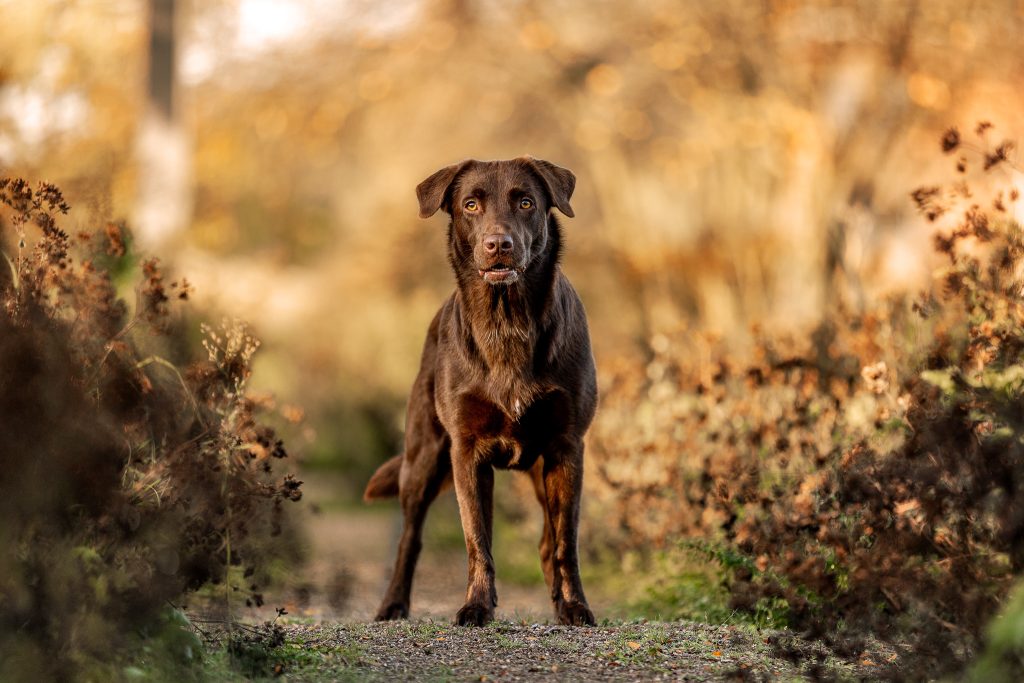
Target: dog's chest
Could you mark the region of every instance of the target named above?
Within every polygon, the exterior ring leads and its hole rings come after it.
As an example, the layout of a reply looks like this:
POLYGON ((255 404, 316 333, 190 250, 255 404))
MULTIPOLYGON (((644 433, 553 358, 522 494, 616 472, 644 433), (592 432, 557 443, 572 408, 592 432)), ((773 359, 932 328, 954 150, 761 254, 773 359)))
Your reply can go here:
POLYGON ((543 394, 526 403, 522 403, 517 410, 507 410, 482 394, 472 392, 461 395, 457 406, 455 422, 461 438, 472 447, 479 462, 487 462, 498 468, 515 469, 529 469, 540 455, 564 432, 568 423, 566 404, 560 392, 543 394))
POLYGON ((484 395, 506 418, 512 421, 519 421, 534 402, 539 392, 538 388, 534 382, 529 378, 509 373, 492 372, 488 376, 485 384, 484 395))
POLYGON ((486 368, 482 383, 482 394, 496 405, 512 420, 519 420, 541 392, 532 372, 534 341, 533 330, 525 327, 507 327, 504 334, 492 332, 487 342, 479 346, 486 368))

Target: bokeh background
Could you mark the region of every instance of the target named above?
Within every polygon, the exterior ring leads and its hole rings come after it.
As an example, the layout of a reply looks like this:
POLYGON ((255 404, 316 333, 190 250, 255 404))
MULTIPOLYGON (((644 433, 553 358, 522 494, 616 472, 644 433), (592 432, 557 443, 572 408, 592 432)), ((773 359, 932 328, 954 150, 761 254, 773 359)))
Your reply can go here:
MULTIPOLYGON (((574 219, 566 220, 566 269, 587 306, 601 374, 645 351, 656 336, 694 330, 714 333, 740 350, 751 341, 750 326, 801 334, 837 304, 855 311, 886 292, 921 287, 934 269, 929 226, 916 215, 908 193, 945 170, 937 145, 943 129, 987 119, 1008 135, 1020 133, 1024 108, 1024 1, 945 1, 655 0, 631 3, 605 0, 298 0, 0 1, 0 171, 58 184, 73 207, 69 227, 126 220, 140 252, 153 253, 195 286, 193 309, 206 319, 247 319, 262 340, 252 383, 302 419, 289 437, 317 506, 331 513, 309 522, 322 548, 339 548, 316 580, 326 586, 348 556, 389 544, 354 503, 370 471, 400 448, 404 406, 427 324, 453 284, 444 255, 444 218, 418 219, 413 187, 434 170, 463 158, 504 158, 528 153, 573 169, 578 178, 574 219), (365 537, 332 537, 355 525, 365 537)), ((442 502, 434 544, 458 551, 461 544, 455 513, 442 502)), ((539 568, 530 568, 522 582, 539 582, 539 568)))

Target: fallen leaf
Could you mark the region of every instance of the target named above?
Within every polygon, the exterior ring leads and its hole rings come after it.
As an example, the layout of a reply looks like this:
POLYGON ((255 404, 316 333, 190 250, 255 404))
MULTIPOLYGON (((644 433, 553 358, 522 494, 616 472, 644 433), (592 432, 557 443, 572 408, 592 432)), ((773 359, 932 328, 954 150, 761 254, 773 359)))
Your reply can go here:
POLYGON ((718 658, 722 657, 722 652, 719 650, 715 650, 715 651, 711 653, 711 656, 718 658))
POLYGON ((626 644, 630 649, 635 650, 639 649, 642 645, 638 642, 634 641, 628 641, 626 644))

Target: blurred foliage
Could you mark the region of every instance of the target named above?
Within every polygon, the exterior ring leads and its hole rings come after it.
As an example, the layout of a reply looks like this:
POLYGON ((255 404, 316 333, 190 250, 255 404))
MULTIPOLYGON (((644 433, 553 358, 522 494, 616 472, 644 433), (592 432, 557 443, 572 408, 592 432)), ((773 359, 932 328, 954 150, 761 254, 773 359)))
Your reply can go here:
MULTIPOLYGON (((1024 559, 1024 418, 1021 413, 1024 339, 1024 231, 1007 214, 1020 197, 1011 182, 1020 171, 1010 159, 1011 142, 991 140, 990 124, 979 125, 976 142, 964 143, 956 129, 947 132, 942 149, 957 156, 958 181, 912 192, 921 214, 934 222, 945 216, 960 222, 935 234, 934 248, 945 260, 935 287, 916 298, 892 298, 857 316, 839 307, 804 342, 761 335, 752 358, 730 353, 726 345, 700 336, 653 337, 647 364, 626 363, 606 386, 602 419, 591 434, 592 492, 589 514, 596 519, 589 541, 631 548, 670 544, 684 536, 722 569, 731 604, 762 625, 788 626, 858 651, 867 634, 888 638, 913 650, 897 664, 900 677, 927 678, 960 671, 984 643, 985 628, 1021 572, 1024 559)), ((1014 653, 1008 617, 992 626, 993 647, 1014 653)), ((668 585, 685 590, 692 577, 668 573, 668 585)))
POLYGON ((968 673, 967 680, 980 682, 1007 683, 1020 680, 1024 674, 1024 592, 1022 584, 1018 582, 999 614, 989 625, 987 633, 987 646, 968 673))
MULTIPOLYGON (((669 0, 646 2, 411 0, 341 3, 179 0, 179 124, 191 151, 193 220, 159 250, 185 264, 201 305, 245 313, 266 342, 257 385, 305 408, 317 460, 363 469, 397 451, 402 405, 416 368, 423 331, 451 286, 440 219, 427 226, 417 219, 413 186, 436 168, 463 157, 508 157, 528 152, 570 167, 577 173, 576 219, 567 226, 567 270, 586 301, 601 364, 689 322, 747 342, 749 320, 775 330, 811 324, 844 292, 855 313, 873 293, 919 284, 929 269, 920 251, 927 234, 907 218, 905 178, 933 174, 925 146, 947 121, 984 116, 1011 121, 1024 103, 1014 80, 1024 59, 1016 47, 1024 22, 1024 7, 1016 0, 863 3, 844 0, 770 2, 669 0), (362 459, 331 424, 381 424, 361 440, 362 459)), ((53 3, 0 3, 0 139, 0 166, 58 181, 86 214, 133 216, 140 184, 136 137, 145 114, 146 14, 144 3, 53 3)))
POLYGON ((170 309, 189 297, 190 285, 184 280, 167 283, 155 259, 143 261, 134 307, 118 296, 110 277, 97 263, 128 258, 123 229, 115 224, 70 236, 57 221, 69 208, 56 186, 41 183, 36 190, 20 179, 0 178, 0 422, 5 427, 0 455, 0 544, 7 550, 0 558, 0 678, 7 680, 108 680, 122 677, 118 664, 129 660, 159 676, 159 667, 188 665, 201 654, 167 605, 208 582, 224 584, 232 567, 246 578, 226 583, 220 591, 229 613, 234 591, 256 595, 260 567, 275 557, 296 557, 294 529, 287 534, 283 502, 301 498, 300 482, 273 474, 275 461, 286 456, 282 443, 258 416, 266 408, 247 393, 251 357, 259 345, 239 323, 205 331, 206 358, 180 370, 174 362, 177 320, 170 309))

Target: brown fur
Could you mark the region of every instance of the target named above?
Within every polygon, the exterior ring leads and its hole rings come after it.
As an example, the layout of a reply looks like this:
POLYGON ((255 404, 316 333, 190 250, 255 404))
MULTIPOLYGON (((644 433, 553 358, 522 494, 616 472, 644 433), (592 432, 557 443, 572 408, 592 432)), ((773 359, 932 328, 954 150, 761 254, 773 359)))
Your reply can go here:
POLYGON ((381 466, 366 488, 366 499, 398 494, 405 518, 394 574, 376 618, 383 619, 407 618, 414 567, 421 547, 421 531, 428 507, 441 490, 454 482, 467 547, 469 576, 466 601, 455 617, 458 625, 483 625, 492 619, 497 602, 491 549, 494 467, 525 471, 530 475, 545 518, 539 552, 557 619, 564 624, 589 625, 595 623, 580 583, 577 536, 583 468, 583 437, 595 413, 597 398, 595 372, 584 308, 559 266, 561 232, 553 208, 573 217, 570 201, 576 180, 571 172, 545 161, 523 157, 506 161, 464 161, 436 172, 417 187, 421 217, 430 217, 440 208, 450 214, 448 252, 458 285, 431 323, 408 407, 404 453, 381 466))

